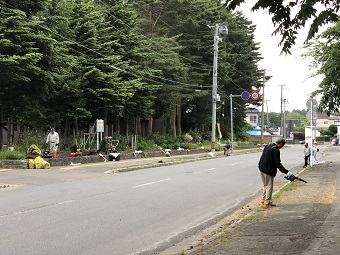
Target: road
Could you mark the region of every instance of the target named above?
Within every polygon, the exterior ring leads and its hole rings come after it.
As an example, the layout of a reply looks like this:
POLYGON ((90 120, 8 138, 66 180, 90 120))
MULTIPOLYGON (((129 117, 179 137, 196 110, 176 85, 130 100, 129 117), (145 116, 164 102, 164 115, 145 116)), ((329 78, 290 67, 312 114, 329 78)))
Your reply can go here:
MULTIPOLYGON (((0 190, 0 228, 2 232, 0 242, 0 250, 2 254, 66 255, 73 254, 91 255, 112 254, 116 255, 139 254, 155 254, 174 244, 198 230, 227 215, 259 193, 261 186, 257 165, 261 152, 218 158, 115 174, 104 174, 104 170, 94 165, 82 165, 67 172, 67 167, 42 171, 30 170, 16 170, 0 173, 3 180, 20 183, 19 187, 0 190), (28 180, 25 184, 25 174, 28 180)), ((282 162, 288 170, 303 163, 301 145, 284 146, 281 152, 282 162)))

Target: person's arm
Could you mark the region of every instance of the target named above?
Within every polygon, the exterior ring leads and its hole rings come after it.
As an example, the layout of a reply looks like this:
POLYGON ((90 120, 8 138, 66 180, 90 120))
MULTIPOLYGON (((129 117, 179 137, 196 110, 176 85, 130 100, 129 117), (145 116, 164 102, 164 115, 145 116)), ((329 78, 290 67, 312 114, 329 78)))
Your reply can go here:
POLYGON ((57 147, 59 144, 59 134, 57 132, 56 135, 57 139, 55 140, 57 140, 56 143, 57 147))
POLYGON ((46 145, 49 141, 50 137, 50 133, 49 133, 46 140, 46 145))
POLYGON ((281 164, 280 153, 279 149, 276 147, 277 148, 273 148, 273 158, 276 166, 282 173, 287 174, 289 171, 281 164))

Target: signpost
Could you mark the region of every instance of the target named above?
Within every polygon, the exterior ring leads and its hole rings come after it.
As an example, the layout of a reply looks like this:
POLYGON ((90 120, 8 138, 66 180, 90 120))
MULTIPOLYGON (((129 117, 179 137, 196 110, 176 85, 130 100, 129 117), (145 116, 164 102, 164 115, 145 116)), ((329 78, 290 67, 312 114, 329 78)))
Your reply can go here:
POLYGON ((101 119, 97 119, 96 121, 96 125, 97 141, 97 150, 99 147, 99 143, 102 138, 102 134, 104 131, 104 120, 101 119))
POLYGON ((251 97, 253 100, 257 100, 260 98, 260 94, 259 93, 254 91, 255 92, 249 93, 248 91, 244 91, 240 94, 242 95, 236 95, 230 94, 230 112, 231 120, 230 118, 231 130, 231 152, 233 152, 233 109, 232 98, 235 97, 240 97, 244 100, 249 100, 251 97))
POLYGON ((318 116, 316 109, 318 105, 318 102, 314 99, 310 99, 306 102, 306 106, 308 111, 306 115, 307 119, 310 121, 311 131, 311 142, 310 144, 311 150, 310 165, 313 166, 313 144, 315 136, 314 131, 315 129, 316 131, 316 127, 313 127, 317 124, 315 123, 318 116))

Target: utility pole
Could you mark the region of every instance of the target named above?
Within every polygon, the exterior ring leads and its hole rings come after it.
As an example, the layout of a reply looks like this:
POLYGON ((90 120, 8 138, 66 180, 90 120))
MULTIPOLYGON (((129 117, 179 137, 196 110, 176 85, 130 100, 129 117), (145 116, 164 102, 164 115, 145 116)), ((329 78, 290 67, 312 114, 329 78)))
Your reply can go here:
POLYGON ((265 71, 264 69, 263 76, 263 82, 262 99, 262 107, 261 124, 261 148, 264 142, 264 105, 265 91, 264 93, 265 89, 265 71))
POLYGON ((216 145, 215 139, 216 135, 216 115, 217 101, 219 101, 219 96, 217 93, 217 73, 218 53, 218 42, 223 40, 219 38, 219 33, 223 34, 227 34, 228 32, 227 27, 225 26, 220 26, 217 24, 213 27, 215 27, 214 42, 214 49, 213 70, 213 74, 212 95, 212 124, 211 129, 212 127, 211 138, 211 152, 214 156, 216 145))
POLYGON ((234 136, 232 135, 234 135, 233 126, 233 107, 232 98, 235 97, 241 97, 241 95, 234 95, 230 94, 230 114, 231 118, 230 116, 231 132, 231 153, 233 153, 234 136))
POLYGON ((285 115, 286 117, 285 113, 286 109, 285 107, 287 103, 288 105, 288 99, 283 99, 283 105, 284 109, 283 116, 283 138, 286 139, 286 124, 285 115))
POLYGON ((270 124, 269 119, 268 106, 268 101, 272 101, 267 99, 264 101, 266 102, 266 106, 267 120, 267 124, 269 127, 270 124))
POLYGON ((281 86, 281 100, 280 98, 281 106, 280 121, 281 121, 280 128, 280 135, 284 136, 283 135, 283 87, 287 85, 279 85, 277 86, 281 86))

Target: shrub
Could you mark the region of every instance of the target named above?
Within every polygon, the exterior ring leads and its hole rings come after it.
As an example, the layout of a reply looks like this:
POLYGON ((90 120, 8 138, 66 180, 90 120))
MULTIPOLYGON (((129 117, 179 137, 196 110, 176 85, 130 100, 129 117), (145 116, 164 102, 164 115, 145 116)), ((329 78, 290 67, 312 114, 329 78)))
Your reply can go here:
POLYGON ((334 133, 332 131, 328 130, 323 130, 321 134, 324 136, 334 136, 334 133))
POLYGON ((42 148, 47 148, 47 145, 45 145, 47 134, 46 135, 41 132, 39 132, 35 130, 30 130, 20 133, 19 138, 18 144, 16 146, 16 151, 18 151, 22 153, 26 153, 27 149, 33 144, 37 145, 39 148, 44 149, 42 148))
POLYGON ((329 131, 333 133, 333 135, 337 133, 337 126, 333 124, 331 124, 328 128, 329 131))
POLYGON ((317 138, 316 136, 316 141, 321 142, 329 142, 330 141, 330 137, 328 136, 318 136, 317 138))
POLYGON ((11 151, 7 150, 9 151, 3 150, 5 151, 0 151, 0 159, 17 160, 21 160, 26 158, 26 154, 16 151, 11 151))

